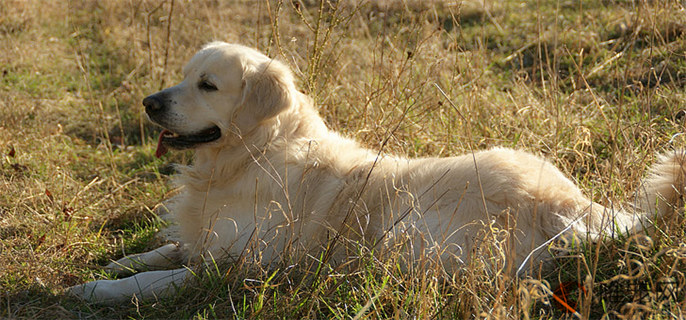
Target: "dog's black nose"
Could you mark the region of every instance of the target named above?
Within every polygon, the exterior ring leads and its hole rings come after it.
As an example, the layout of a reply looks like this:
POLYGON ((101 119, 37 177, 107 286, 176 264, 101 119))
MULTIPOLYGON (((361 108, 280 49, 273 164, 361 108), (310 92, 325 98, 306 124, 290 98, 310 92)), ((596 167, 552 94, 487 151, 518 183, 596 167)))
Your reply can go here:
POLYGON ((148 114, 152 114, 157 113, 163 110, 164 106, 164 105, 163 101, 159 98, 157 94, 153 95, 151 95, 143 99, 143 104, 148 114))

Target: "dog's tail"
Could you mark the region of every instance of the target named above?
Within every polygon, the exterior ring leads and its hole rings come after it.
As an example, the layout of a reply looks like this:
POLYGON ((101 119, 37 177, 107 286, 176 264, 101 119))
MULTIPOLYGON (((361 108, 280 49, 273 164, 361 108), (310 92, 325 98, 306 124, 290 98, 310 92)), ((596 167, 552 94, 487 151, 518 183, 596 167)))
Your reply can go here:
POLYGON ((677 214, 683 212, 686 196, 686 150, 668 152, 658 156, 657 162, 651 167, 636 191, 630 203, 625 208, 609 207, 594 203, 588 206, 577 215, 555 215, 561 224, 553 222, 543 226, 552 237, 531 251, 519 268, 516 273, 521 272, 533 254, 550 243, 561 237, 568 240, 584 236, 591 241, 601 240, 608 236, 614 236, 618 232, 626 235, 640 233, 654 234, 655 228, 672 225, 677 214))
POLYGON ((635 194, 634 203, 638 210, 647 218, 654 218, 659 219, 671 217, 674 213, 682 210, 684 205, 684 195, 686 195, 686 151, 682 150, 678 151, 671 151, 658 156, 658 160, 650 169, 647 176, 641 184, 635 194))
POLYGON ((650 234, 654 231, 654 226, 668 226, 677 213, 684 211, 684 201, 686 197, 686 151, 671 151, 658 156, 657 162, 652 166, 634 194, 632 201, 622 208, 613 207, 609 208, 595 203, 588 207, 577 218, 566 217, 563 223, 567 228, 559 234, 568 234, 567 230, 576 236, 583 235, 589 235, 591 240, 598 240, 611 233, 619 232, 625 234, 632 234, 644 232, 650 234))
POLYGON ((608 231, 605 223, 609 222, 615 231, 624 232, 632 234, 644 232, 650 234, 654 232, 654 227, 669 226, 676 214, 683 211, 686 194, 686 151, 681 150, 667 152, 659 155, 657 161, 648 171, 646 176, 640 184, 627 208, 613 212, 612 217, 607 216, 608 210, 601 207, 605 211, 601 214, 596 213, 596 217, 602 216, 604 223, 591 223, 589 231, 598 235, 608 231))

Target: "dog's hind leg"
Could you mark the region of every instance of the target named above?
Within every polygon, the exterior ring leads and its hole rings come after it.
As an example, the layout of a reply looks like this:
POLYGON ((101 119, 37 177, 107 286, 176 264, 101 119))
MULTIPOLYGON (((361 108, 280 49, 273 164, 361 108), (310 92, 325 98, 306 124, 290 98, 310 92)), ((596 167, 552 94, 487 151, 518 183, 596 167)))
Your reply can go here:
POLYGON ((185 255, 182 244, 171 243, 163 246, 151 251, 143 253, 126 256, 107 265, 106 270, 118 275, 123 276, 132 274, 141 271, 168 269, 178 267, 181 263, 185 255))

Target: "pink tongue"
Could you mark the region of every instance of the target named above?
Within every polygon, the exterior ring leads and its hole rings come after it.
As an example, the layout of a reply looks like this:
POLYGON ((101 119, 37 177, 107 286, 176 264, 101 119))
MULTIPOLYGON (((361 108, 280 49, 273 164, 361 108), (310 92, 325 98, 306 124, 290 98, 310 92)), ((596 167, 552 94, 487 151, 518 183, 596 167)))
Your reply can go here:
POLYGON ((164 134, 171 133, 171 132, 165 129, 160 133, 158 140, 157 148, 155 154, 156 157, 159 158, 168 152, 168 149, 164 146, 162 142, 164 134))

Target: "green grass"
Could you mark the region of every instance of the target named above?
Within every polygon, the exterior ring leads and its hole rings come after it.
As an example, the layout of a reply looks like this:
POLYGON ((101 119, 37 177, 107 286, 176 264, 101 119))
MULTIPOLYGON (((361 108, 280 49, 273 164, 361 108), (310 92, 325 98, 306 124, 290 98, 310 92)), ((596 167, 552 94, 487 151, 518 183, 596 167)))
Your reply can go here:
MULTIPOLYGON (((378 256, 361 247, 355 266, 347 269, 320 263, 313 257, 296 257, 270 269, 233 260, 199 272, 197 282, 181 289, 176 297, 158 301, 135 301, 117 306, 91 305, 62 294, 63 288, 108 276, 98 267, 127 253, 145 252, 164 241, 154 234, 165 225, 154 209, 174 192, 169 183, 170 163, 190 163, 190 153, 177 152, 158 160, 153 156, 158 129, 146 122, 140 102, 145 96, 180 80, 183 63, 206 41, 221 40, 253 46, 291 65, 301 89, 314 98, 329 127, 378 150, 411 156, 449 156, 496 146, 521 148, 546 156, 579 184, 590 197, 603 204, 626 202, 657 153, 685 146, 684 109, 686 78, 686 21, 683 4, 676 1, 489 1, 408 1, 330 2, 302 1, 157 2, 93 1, 9 1, 0 2, 0 312, 0 318, 338 318, 569 318, 552 299, 549 293, 565 281, 581 282, 586 290, 572 293, 581 317, 599 318, 616 313, 658 319, 683 316, 686 263, 683 218, 661 225, 650 246, 637 245, 638 237, 575 246, 552 266, 531 277, 513 278, 492 272, 482 258, 468 261, 463 272, 447 275, 432 265, 401 271, 401 254, 378 256), (668 276, 682 282, 674 300, 655 295, 640 301, 610 301, 603 286, 619 276, 637 274, 636 280, 653 285, 668 276), (445 91, 457 110, 439 93, 436 84, 445 91)), ((496 231, 482 233, 479 255, 487 259, 497 255, 493 245, 507 240, 496 231)))

